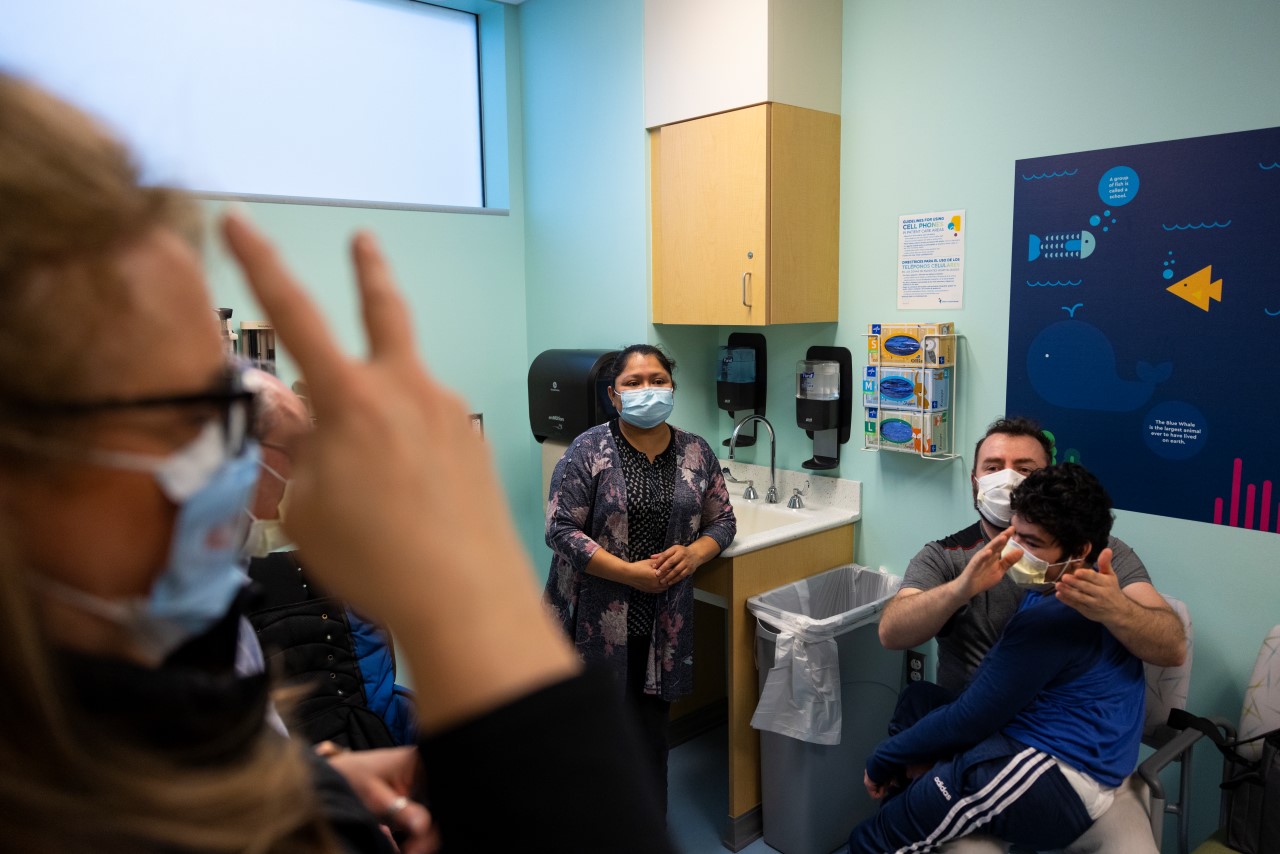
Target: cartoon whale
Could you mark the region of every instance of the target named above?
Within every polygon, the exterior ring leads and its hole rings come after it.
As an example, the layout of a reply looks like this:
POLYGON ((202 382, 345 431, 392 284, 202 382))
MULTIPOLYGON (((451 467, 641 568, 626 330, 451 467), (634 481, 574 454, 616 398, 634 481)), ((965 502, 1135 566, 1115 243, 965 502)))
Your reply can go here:
POLYGON ((1027 351, 1027 372, 1033 388, 1046 401, 1061 408, 1101 411, 1133 411, 1150 400, 1157 384, 1169 378, 1173 365, 1169 362, 1154 367, 1144 361, 1135 366, 1139 380, 1124 380, 1117 374, 1114 346, 1102 331, 1087 322, 1072 319, 1057 322, 1043 329, 1032 342, 1027 351))

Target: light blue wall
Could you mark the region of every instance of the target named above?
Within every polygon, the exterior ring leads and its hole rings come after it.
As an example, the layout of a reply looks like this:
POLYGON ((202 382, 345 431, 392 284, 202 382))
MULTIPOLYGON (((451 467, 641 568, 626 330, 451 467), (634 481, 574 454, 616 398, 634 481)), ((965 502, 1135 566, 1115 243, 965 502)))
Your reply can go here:
MULTIPOLYGON (((794 423, 790 380, 795 362, 811 344, 840 344, 861 355, 868 321, 953 319, 964 334, 958 432, 964 460, 943 463, 846 449, 839 475, 864 482, 856 560, 900 572, 921 544, 972 522, 969 480, 973 441, 1004 406, 1013 162, 1020 158, 1272 126, 1280 123, 1279 6, 1270 0, 1209 4, 1196 0, 1137 0, 1077 5, 1002 2, 936 3, 845 0, 843 32, 840 323, 768 329, 771 379, 769 414, 780 432, 779 463, 796 470, 812 449, 794 423), (955 208, 968 210, 965 309, 936 317, 895 309, 896 223, 901 214, 955 208)), ((676 421, 709 437, 726 437, 731 423, 712 408, 708 378, 714 346, 732 330, 650 326, 647 296, 647 166, 642 115, 642 0, 529 0, 521 7, 524 63, 527 280, 530 354, 551 346, 609 346, 642 338, 666 342, 683 365, 676 421)), ((1189 602, 1197 629, 1191 708, 1236 717, 1257 646, 1268 627, 1280 620, 1280 563, 1275 536, 1120 511, 1116 532, 1140 551, 1161 590, 1189 602)), ((1216 812, 1212 754, 1200 753, 1193 829, 1206 834, 1216 812)), ((762 463, 766 452, 756 448, 744 458, 762 463)))
MULTIPOLYGON (((1003 412, 1014 160, 1020 158, 1272 126, 1280 120, 1280 91, 1258 83, 1280 77, 1275 40, 1280 31, 1280 6, 1262 0, 1221 5, 1147 0, 1118 4, 1089 3, 1069 14, 1047 4, 929 5, 926 18, 919 3, 845 2, 842 177, 841 338, 853 343, 861 323, 922 315, 894 310, 894 228, 898 214, 955 208, 968 209, 965 309, 953 317, 967 337, 959 415, 965 450, 964 466, 860 454, 849 473, 864 482, 865 509, 858 559, 901 571, 919 539, 955 529, 973 517, 966 509, 971 447, 986 421, 1003 412)), ((1120 511, 1115 531, 1143 556, 1160 590, 1189 602, 1196 630, 1191 708, 1238 717, 1244 682, 1266 629, 1280 620, 1280 541, 1269 535, 1120 511)), ((1215 819, 1214 756, 1201 751, 1193 827, 1202 835, 1215 819)))
MULTIPOLYGON (((661 343, 684 365, 677 368, 677 412, 672 421, 705 435, 714 411, 707 381, 712 356, 696 356, 714 347, 715 330, 704 328, 662 328, 651 325, 649 295, 647 134, 643 122, 642 3, 635 0, 528 0, 520 7, 524 123, 526 264, 529 360, 547 348, 619 348, 637 342, 661 343)), ((540 572, 546 575, 550 553, 539 538, 528 543, 540 572)), ((527 486, 531 512, 542 512, 540 474, 527 486)), ((539 473, 538 449, 530 437, 528 453, 539 473)))

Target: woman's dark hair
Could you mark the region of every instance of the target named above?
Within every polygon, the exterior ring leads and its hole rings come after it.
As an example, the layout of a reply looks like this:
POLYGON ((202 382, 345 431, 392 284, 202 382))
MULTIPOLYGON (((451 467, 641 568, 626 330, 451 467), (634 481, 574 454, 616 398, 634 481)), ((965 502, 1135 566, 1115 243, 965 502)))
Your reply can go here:
POLYGON ((660 348, 654 345, 646 344, 633 344, 620 351, 614 359, 609 370, 609 378, 611 386, 625 369, 632 356, 653 356, 672 378, 672 388, 675 388, 674 374, 676 367, 676 362, 672 359, 660 348))
POLYGON ((1037 440, 1044 449, 1046 462, 1053 461, 1053 445, 1039 423, 1032 419, 1018 416, 1011 418, 1001 418, 991 424, 975 446, 974 463, 974 470, 976 470, 982 445, 990 437, 997 434, 1013 436, 1028 436, 1037 440))
POLYGON ((1087 542, 1092 548, 1086 559, 1092 563, 1107 545, 1114 519, 1111 498, 1097 479, 1080 464, 1065 462, 1033 471, 1013 492, 1011 498, 1012 512, 1021 519, 1039 526, 1056 539, 1063 550, 1064 556, 1075 556, 1087 542))

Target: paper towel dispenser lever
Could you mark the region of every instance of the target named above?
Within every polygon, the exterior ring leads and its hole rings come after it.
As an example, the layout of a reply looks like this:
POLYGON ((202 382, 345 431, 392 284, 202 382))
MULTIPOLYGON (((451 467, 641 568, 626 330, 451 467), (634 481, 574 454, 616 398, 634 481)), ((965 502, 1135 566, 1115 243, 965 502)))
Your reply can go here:
POLYGON ((614 418, 617 414, 606 393, 613 377, 608 373, 618 350, 555 349, 542 352, 532 362, 528 375, 529 413, 532 433, 539 443, 551 438, 567 442, 589 428, 614 418))

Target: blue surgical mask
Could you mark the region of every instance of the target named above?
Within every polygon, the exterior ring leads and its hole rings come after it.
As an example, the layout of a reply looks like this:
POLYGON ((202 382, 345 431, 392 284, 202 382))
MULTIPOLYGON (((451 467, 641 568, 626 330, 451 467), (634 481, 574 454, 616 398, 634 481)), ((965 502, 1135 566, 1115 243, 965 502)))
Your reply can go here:
POLYGON ((669 387, 648 387, 632 390, 616 391, 622 403, 620 416, 624 421, 637 427, 645 429, 654 427, 666 421, 670 416, 673 409, 673 389, 669 387))
POLYGON ((119 451, 95 451, 90 458, 99 465, 150 471, 166 496, 178 506, 166 566, 146 597, 106 600, 46 578, 39 585, 67 603, 115 622, 129 631, 142 655, 156 665, 186 641, 202 634, 224 617, 247 580, 239 559, 247 521, 246 508, 257 482, 260 451, 256 442, 246 440, 236 456, 229 456, 221 427, 211 422, 194 441, 165 458, 119 451))

